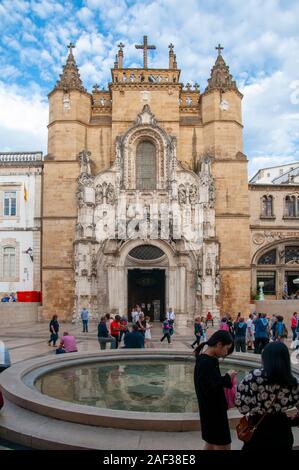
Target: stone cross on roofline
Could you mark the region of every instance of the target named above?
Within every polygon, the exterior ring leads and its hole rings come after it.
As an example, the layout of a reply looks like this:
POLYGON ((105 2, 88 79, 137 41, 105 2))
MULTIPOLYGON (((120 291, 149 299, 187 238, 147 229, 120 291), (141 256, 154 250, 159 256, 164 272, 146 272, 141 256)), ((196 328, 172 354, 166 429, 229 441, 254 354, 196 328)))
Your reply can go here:
POLYGON ((135 45, 135 48, 138 49, 143 49, 143 68, 145 69, 149 68, 147 66, 147 51, 150 49, 156 49, 156 46, 152 45, 148 45, 147 38, 147 36, 143 36, 143 44, 141 45, 135 45))
POLYGON ((69 45, 67 45, 67 46, 70 51, 70 54, 72 54, 72 49, 76 47, 75 46, 71 41, 69 45))
POLYGON ((216 50, 218 50, 218 55, 221 55, 221 51, 224 49, 220 44, 219 42, 218 46, 215 47, 216 50))

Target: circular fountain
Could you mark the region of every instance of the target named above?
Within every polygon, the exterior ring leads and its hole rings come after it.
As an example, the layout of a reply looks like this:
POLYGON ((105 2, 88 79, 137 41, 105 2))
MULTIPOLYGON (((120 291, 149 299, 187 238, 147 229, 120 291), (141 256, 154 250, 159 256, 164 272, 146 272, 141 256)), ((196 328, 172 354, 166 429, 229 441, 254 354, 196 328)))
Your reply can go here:
MULTIPOLYGON (((200 424, 193 382, 194 356, 193 352, 144 349, 146 350, 116 350, 90 354, 75 353, 25 361, 15 365, 1 375, 1 384, 5 395, 11 402, 41 415, 71 422, 120 429, 166 431, 192 431, 200 429, 200 424)), ((235 354, 221 362, 222 372, 232 368, 238 370, 240 379, 249 369, 259 366, 259 357, 248 354, 244 355, 235 354)), ((241 416, 235 409, 228 411, 231 427, 235 426, 241 416)))

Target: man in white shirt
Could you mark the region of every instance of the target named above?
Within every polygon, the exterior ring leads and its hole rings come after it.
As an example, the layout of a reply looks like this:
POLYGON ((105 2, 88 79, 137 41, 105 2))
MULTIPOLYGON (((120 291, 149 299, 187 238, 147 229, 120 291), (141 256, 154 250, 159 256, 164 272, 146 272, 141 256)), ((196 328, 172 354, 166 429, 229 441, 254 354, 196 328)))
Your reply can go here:
POLYGON ((246 338, 247 336, 247 348, 248 350, 252 350, 253 349, 254 335, 254 325, 253 320, 254 322, 254 317, 252 313, 251 315, 250 313, 249 318, 246 323, 247 323, 246 338))
POLYGON ((174 321, 175 319, 175 314, 172 310, 172 308, 169 308, 169 309, 166 314, 166 318, 167 320, 171 320, 174 321))

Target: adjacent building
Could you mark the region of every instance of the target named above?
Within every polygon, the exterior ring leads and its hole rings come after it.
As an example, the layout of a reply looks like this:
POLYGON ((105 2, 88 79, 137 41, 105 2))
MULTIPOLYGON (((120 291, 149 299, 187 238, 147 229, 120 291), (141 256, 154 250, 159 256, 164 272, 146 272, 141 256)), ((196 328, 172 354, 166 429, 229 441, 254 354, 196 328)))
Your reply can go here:
POLYGON ((41 284, 40 258, 41 254, 41 203, 43 156, 42 152, 26 152, 22 153, 0 153, 0 292, 1 298, 9 293, 41 291, 41 284))
POLYGON ((251 253, 251 273, 252 295, 254 298, 258 290, 259 282, 264 282, 263 290, 267 299, 299 298, 299 285, 292 281, 299 278, 299 162, 294 162, 287 165, 276 166, 259 170, 249 183, 250 205, 251 253))

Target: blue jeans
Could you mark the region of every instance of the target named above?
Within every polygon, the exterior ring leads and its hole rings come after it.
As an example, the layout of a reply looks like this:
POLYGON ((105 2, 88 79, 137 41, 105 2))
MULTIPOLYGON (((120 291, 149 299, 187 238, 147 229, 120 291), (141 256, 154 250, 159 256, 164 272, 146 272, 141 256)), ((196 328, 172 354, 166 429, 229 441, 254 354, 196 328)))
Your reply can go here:
POLYGON ((83 332, 88 332, 88 320, 82 320, 83 324, 83 332))
POLYGON ((98 337, 98 341, 100 345, 101 350, 105 350, 106 349, 106 345, 109 341, 111 344, 110 349, 116 349, 116 340, 111 336, 109 337, 98 337))
POLYGON ((56 333, 51 333, 50 339, 49 341, 49 345, 53 340, 53 346, 55 346, 58 338, 58 334, 56 333))

